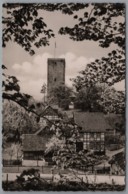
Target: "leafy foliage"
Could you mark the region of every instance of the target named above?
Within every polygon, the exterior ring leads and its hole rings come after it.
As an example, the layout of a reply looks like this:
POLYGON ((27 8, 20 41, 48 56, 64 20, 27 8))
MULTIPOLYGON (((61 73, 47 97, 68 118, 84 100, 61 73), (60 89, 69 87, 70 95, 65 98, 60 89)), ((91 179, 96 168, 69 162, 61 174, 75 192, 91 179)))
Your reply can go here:
POLYGON ((63 12, 61 13, 72 15, 74 10, 79 11, 77 10, 82 9, 85 7, 84 5, 79 3, 75 4, 71 3, 68 8, 67 5, 61 3, 55 4, 48 3, 40 4, 41 3, 33 4, 26 4, 28 3, 22 4, 17 4, 5 3, 7 4, 3 4, 3 7, 6 12, 5 16, 3 16, 3 21, 2 19, 3 27, 3 47, 5 47, 8 41, 14 41, 24 48, 27 52, 31 55, 35 54, 35 50, 34 52, 33 47, 34 46, 38 48, 42 46, 48 46, 51 38, 55 37, 53 30, 48 27, 43 18, 39 16, 39 11, 45 10, 50 11, 60 10, 63 12))
POLYGON ((3 9, 4 7, 7 11, 6 17, 5 15, 3 18, 3 26, 4 24, 3 33, 3 46, 4 48, 9 40, 13 41, 17 43, 25 49, 25 51, 30 52, 28 53, 32 55, 36 53, 35 52, 32 48, 32 46, 34 46, 38 48, 42 46, 46 46, 49 45, 49 39, 55 36, 52 30, 47 28, 47 24, 44 22, 43 18, 38 16, 38 12, 37 7, 33 4, 3 4, 3 9))
POLYGON ((113 88, 109 87, 105 89, 101 94, 100 98, 98 99, 98 103, 102 106, 105 113, 110 113, 123 114, 124 116, 125 112, 125 93, 122 91, 117 91, 113 88))
MULTIPOLYGON (((75 104, 76 108, 78 108, 84 111, 99 112, 109 113, 124 114, 125 112, 125 93, 122 91, 118 91, 114 89, 115 88, 105 85, 100 84, 94 85, 94 83, 91 87, 87 86, 84 87, 79 90, 76 94, 75 104)), ((78 85, 76 83, 76 87, 79 87, 80 86, 78 85)), ((81 88, 83 86, 81 85, 80 85, 81 88)))
POLYGON ((16 143, 16 142, 14 143, 7 143, 7 145, 5 148, 4 146, 3 160, 4 158, 3 163, 4 166, 4 162, 7 161, 13 163, 14 165, 18 164, 18 161, 21 165, 22 153, 23 155, 22 150, 22 148, 21 143, 16 143))
POLYGON ((115 191, 120 191, 124 190, 124 185, 118 185, 103 183, 100 184, 86 183, 85 182, 80 179, 82 178, 77 177, 77 181, 74 176, 68 178, 68 176, 66 177, 62 175, 61 174, 60 178, 57 183, 51 180, 50 181, 46 181, 45 179, 39 177, 39 173, 38 170, 34 169, 28 169, 27 171, 23 171, 20 175, 21 176, 17 176, 17 178, 15 181, 7 182, 2 182, 2 186, 4 191, 98 191, 112 191, 117 190, 115 191), (74 177, 74 181, 72 180, 74 177))
MULTIPOLYGON (((109 53, 107 57, 103 57, 102 59, 98 59, 94 62, 88 65, 86 69, 83 73, 90 84, 94 83, 96 81, 104 82, 112 85, 117 82, 123 80, 125 76, 125 12, 125 5, 122 3, 94 3, 90 4, 78 3, 68 3, 70 4, 58 3, 53 4, 47 3, 41 4, 3 4, 3 8, 7 11, 6 15, 3 18, 3 46, 6 46, 7 41, 16 41, 20 45, 28 52, 32 55, 36 52, 32 48, 33 45, 38 48, 42 46, 49 45, 49 40, 55 36, 53 31, 47 27, 47 24, 45 23, 43 18, 39 16, 39 10, 54 11, 60 11, 64 14, 67 14, 74 17, 76 24, 72 27, 61 27, 59 31, 60 35, 64 35, 68 34, 71 39, 75 41, 79 41, 90 40, 98 42, 101 47, 105 48, 110 47, 111 44, 115 44, 117 48, 110 53, 109 53), (79 10, 83 10, 83 17, 75 15, 79 10)), ((77 78, 80 79, 80 77, 77 78)))
POLYGON ((68 87, 65 85, 59 85, 54 87, 53 87, 50 93, 49 100, 51 103, 57 103, 59 107, 66 109, 68 109, 69 105, 71 101, 71 98, 70 98, 72 94, 72 89, 68 87))
POLYGON ((82 41, 86 39, 87 40, 99 41, 99 45, 102 47, 109 47, 111 43, 114 43, 123 48, 125 47, 125 37, 124 39, 125 33, 125 25, 124 21, 125 11, 125 5, 120 3, 105 3, 97 4, 99 3, 91 4, 86 4, 87 9, 86 7, 83 18, 82 16, 80 19, 78 15, 74 15, 74 19, 76 19, 78 23, 72 28, 68 27, 63 27, 60 29, 60 33, 63 34, 69 34, 70 38, 77 41, 82 41), (118 21, 117 17, 122 17, 122 22, 118 21))
POLYGON ((45 95, 47 87, 45 83, 42 85, 41 92, 42 93, 44 93, 45 95))
POLYGON ((8 142, 9 141, 14 141, 18 140, 18 133, 19 135, 19 139, 21 134, 22 135, 24 133, 32 133, 37 130, 38 130, 38 124, 36 120, 36 116, 34 114, 30 114, 26 111, 20 106, 13 102, 10 102, 6 100, 4 100, 3 105, 3 135, 6 136, 8 142))
POLYGON ((2 72, 3 77, 2 88, 2 94, 3 100, 5 99, 10 101, 10 100, 16 103, 26 110, 29 113, 33 113, 37 116, 35 117, 40 117, 40 114, 42 110, 42 107, 44 107, 44 104, 42 103, 36 102, 33 97, 28 94, 22 93, 21 93, 19 84, 19 80, 14 76, 6 75, 8 74, 4 71, 7 70, 7 69, 5 65, 2 65, 3 73, 2 72))
POLYGON ((97 59, 93 62, 89 64, 87 64, 86 68, 80 72, 79 71, 79 75, 74 79, 72 79, 73 83, 77 90, 84 86, 91 86, 96 84, 97 83, 105 83, 109 86, 111 86, 115 83, 116 83, 125 79, 125 60, 123 57, 122 59, 123 55, 124 52, 119 50, 113 50, 112 52, 108 54, 108 57, 102 57, 101 59, 97 59))
POLYGON ((63 35, 68 34, 70 38, 74 40, 75 41, 79 41, 90 40, 97 41, 101 47, 106 48, 110 46, 111 44, 115 44, 116 46, 116 50, 113 50, 110 54, 109 52, 107 57, 102 57, 101 59, 97 59, 93 62, 87 65, 85 71, 82 71, 82 76, 78 76, 74 81, 80 81, 84 83, 84 85, 88 84, 92 84, 98 81, 99 82, 104 82, 110 84, 108 85, 113 85, 113 84, 122 80, 125 78, 125 6, 124 4, 116 3, 105 3, 101 4, 92 4, 88 5, 84 13, 84 17, 80 17, 76 14, 73 18, 77 20, 77 24, 74 25, 74 27, 62 27, 59 32, 63 35))
POLYGON ((94 166, 103 162, 103 160, 105 160, 108 158, 105 156, 97 156, 88 151, 88 152, 84 150, 78 151, 76 151, 76 142, 80 140, 81 136, 79 132, 80 132, 80 128, 74 123, 61 121, 56 123, 56 127, 52 128, 54 127, 52 126, 51 130, 54 130, 54 134, 51 138, 46 145, 46 147, 45 154, 52 153, 53 157, 52 156, 53 163, 54 161, 56 165, 54 167, 58 169, 60 168, 63 169, 68 169, 70 168, 77 169, 77 167, 83 166, 87 168, 90 167, 94 170, 94 166))
MULTIPOLYGON (((120 112, 124 111, 124 93, 116 91, 110 88, 103 92, 99 91, 94 85, 100 83, 105 83, 109 86, 111 86, 115 83, 124 79, 125 77, 125 23, 124 19, 125 13, 125 9, 124 4, 114 3, 92 4, 70 3, 68 4, 58 3, 56 4, 4 4, 3 7, 7 12, 3 18, 3 47, 5 47, 8 41, 14 41, 24 48, 28 52, 32 55, 36 52, 32 48, 34 46, 38 48, 42 46, 48 46, 51 38, 55 36, 53 31, 48 27, 43 18, 39 16, 39 10, 54 11, 60 11, 64 14, 67 14, 74 17, 76 23, 74 27, 62 27, 59 31, 60 34, 69 36, 73 41, 82 41, 86 40, 95 41, 103 48, 108 48, 113 44, 118 48, 107 55, 107 56, 100 59, 96 59, 95 62, 88 64, 85 70, 81 71, 79 76, 74 79, 74 84, 78 92, 78 96, 81 101, 81 108, 87 99, 88 105, 87 109, 92 109, 92 100, 93 102, 93 108, 98 106, 102 107, 105 112, 120 112), (80 17, 75 13, 83 8, 84 11, 84 16, 80 17)), ((72 126, 66 126, 62 123, 58 131, 56 123, 56 132, 57 132, 53 142, 49 145, 48 150, 55 150, 54 160, 58 166, 69 167, 81 163, 93 165, 97 163, 97 159, 87 156, 84 152, 76 153, 71 146, 78 136, 78 132, 74 125, 72 126), (61 144, 63 137, 65 141, 64 144, 61 144), (62 145, 58 148, 57 141, 62 145)), ((20 87, 16 77, 7 75, 3 73, 4 80, 3 81, 3 99, 6 99, 14 101, 26 110, 33 113, 38 116, 35 103, 30 103, 31 96, 20 92, 20 87)), ((70 101, 71 90, 65 86, 62 86, 55 89, 53 93, 54 98, 62 108, 66 108, 70 101)), ((46 189, 46 188, 42 183, 37 181, 35 186, 35 182, 28 183, 26 187, 23 187, 18 184, 16 190, 28 190, 32 188, 31 190, 46 189)), ((60 185, 54 188, 61 191, 64 188, 78 190, 80 190, 84 187, 75 184, 75 188, 69 183, 66 185, 60 185)), ((14 115, 12 110, 10 116, 14 117, 14 121, 17 115, 17 111, 14 115)), ((89 184, 87 189, 85 186, 83 190, 91 189, 96 190, 97 188, 93 187, 89 188, 89 184)), ((29 118, 27 114, 26 117, 29 121, 33 122, 33 117, 29 118)), ((22 112, 18 113, 20 119, 22 116, 22 112)), ((3 64, 2 68, 6 71, 6 67, 3 64)), ((12 125, 12 120, 9 118, 10 125, 12 125)), ((11 190, 15 190, 12 185, 11 190)), ((19 123, 21 120, 16 119, 19 123)), ((102 190, 102 186, 101 184, 100 190, 102 190)))
POLYGON ((2 183, 3 189, 5 191, 38 191, 100 191, 114 191, 114 190, 118 191, 122 191, 126 188, 124 186, 116 185, 112 185, 104 183, 104 184, 102 183, 98 185, 88 184, 84 184, 84 187, 82 182, 81 184, 79 183, 74 181, 64 182, 60 182, 59 184, 51 183, 53 182, 48 183, 40 182, 36 181, 38 183, 35 187, 35 183, 34 181, 34 185, 32 181, 32 184, 30 183, 27 188, 25 187, 26 183, 24 186, 22 186, 15 181, 8 184, 5 182, 2 183))
POLYGON ((98 101, 100 98, 102 91, 100 87, 94 85, 91 87, 84 87, 80 90, 79 91, 78 93, 77 91, 75 102, 75 106, 83 111, 87 111, 98 112, 103 111, 103 106, 101 106, 98 102, 98 101))

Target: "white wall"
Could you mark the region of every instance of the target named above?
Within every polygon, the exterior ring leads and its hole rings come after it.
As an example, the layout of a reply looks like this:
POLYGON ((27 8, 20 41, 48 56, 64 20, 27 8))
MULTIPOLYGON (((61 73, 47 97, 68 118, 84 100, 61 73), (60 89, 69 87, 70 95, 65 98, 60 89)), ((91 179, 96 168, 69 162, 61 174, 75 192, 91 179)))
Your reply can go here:
POLYGON ((22 166, 47 166, 48 165, 47 162, 46 162, 42 160, 37 160, 39 161, 35 160, 23 160, 22 162, 22 166))

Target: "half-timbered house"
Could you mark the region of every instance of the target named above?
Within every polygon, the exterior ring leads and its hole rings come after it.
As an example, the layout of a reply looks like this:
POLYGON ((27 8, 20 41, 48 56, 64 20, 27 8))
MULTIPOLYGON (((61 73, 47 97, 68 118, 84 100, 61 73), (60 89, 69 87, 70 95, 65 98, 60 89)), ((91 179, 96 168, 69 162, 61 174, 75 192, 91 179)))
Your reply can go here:
POLYGON ((111 128, 106 121, 103 114, 101 113, 80 112, 75 112, 74 115, 74 121, 80 128, 80 136, 77 141, 76 144, 76 151, 85 150, 93 151, 95 153, 104 154, 105 152, 105 136, 106 130, 111 128))
POLYGON ((47 106, 43 111, 41 114, 41 117, 45 118, 51 121, 57 121, 61 120, 62 116, 58 111, 59 110, 50 106, 47 106))

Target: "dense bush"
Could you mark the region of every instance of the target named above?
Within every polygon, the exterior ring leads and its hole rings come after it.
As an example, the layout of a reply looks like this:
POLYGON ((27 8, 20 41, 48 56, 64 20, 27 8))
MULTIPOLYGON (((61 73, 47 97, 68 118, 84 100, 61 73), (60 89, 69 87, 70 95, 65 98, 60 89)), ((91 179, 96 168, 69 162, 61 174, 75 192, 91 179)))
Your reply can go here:
POLYGON ((111 185, 105 183, 103 184, 93 184, 85 183, 84 184, 83 179, 79 179, 79 181, 72 181, 66 178, 60 174, 60 178, 56 181, 52 180, 48 180, 41 178, 40 179, 40 175, 39 170, 35 169, 32 168, 32 169, 25 170, 19 175, 15 181, 7 182, 2 181, 2 186, 4 191, 45 191, 88 191, 102 190, 106 191, 113 190, 124 190, 124 186, 114 185, 115 184, 111 185))
POLYGON ((40 179, 35 179, 35 180, 24 182, 24 184, 21 184, 16 181, 7 183, 5 182, 2 183, 3 190, 6 191, 41 191, 99 191, 123 191, 125 188, 125 186, 117 185, 111 185, 104 183, 103 185, 103 183, 95 185, 93 184, 87 184, 80 182, 82 183, 74 182, 76 181, 72 182, 70 181, 62 183, 62 182, 55 183, 53 182, 45 182, 40 179))

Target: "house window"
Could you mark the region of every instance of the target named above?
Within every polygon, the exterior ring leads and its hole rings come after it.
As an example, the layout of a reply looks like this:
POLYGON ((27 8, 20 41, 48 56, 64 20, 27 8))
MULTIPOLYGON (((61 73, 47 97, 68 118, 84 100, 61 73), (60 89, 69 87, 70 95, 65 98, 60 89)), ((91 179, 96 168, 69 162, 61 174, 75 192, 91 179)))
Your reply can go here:
POLYGON ((101 140, 104 140, 104 133, 101 133, 101 140))
POLYGON ((51 118, 53 117, 49 115, 47 116, 46 116, 49 120, 53 119, 51 118))
POLYGON ((50 120, 57 120, 59 117, 55 115, 47 115, 46 118, 48 118, 50 120))
POLYGON ((90 133, 90 140, 94 140, 94 136, 95 137, 94 133, 90 133))
POLYGON ((100 140, 101 138, 101 133, 97 133, 97 140, 100 140))
POLYGON ((84 142, 83 147, 86 151, 87 149, 87 144, 85 143, 84 142))
POLYGON ((76 152, 82 151, 83 149, 83 142, 76 142, 76 152))
POLYGON ((87 133, 86 138, 87 141, 89 141, 89 133, 87 133))
POLYGON ((24 159, 29 160, 35 160, 36 159, 34 154, 30 152, 31 153, 24 153, 24 159))
POLYGON ((90 141, 90 145, 89 148, 93 150, 95 149, 95 142, 93 140, 91 143, 90 141))
POLYGON ((90 146, 90 143, 88 142, 84 142, 83 148, 86 150, 88 150, 90 146))
POLYGON ((95 146, 96 149, 94 150, 99 151, 101 150, 101 144, 97 142, 95 146))
POLYGON ((87 134, 85 132, 84 134, 84 140, 88 139, 87 138, 87 134))
POLYGON ((105 147, 103 143, 101 145, 101 151, 104 151, 105 147))
POLYGON ((56 120, 58 119, 58 116, 53 116, 53 119, 56 120))

